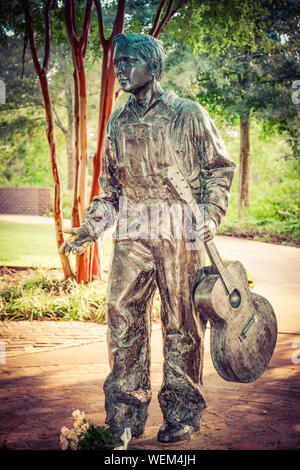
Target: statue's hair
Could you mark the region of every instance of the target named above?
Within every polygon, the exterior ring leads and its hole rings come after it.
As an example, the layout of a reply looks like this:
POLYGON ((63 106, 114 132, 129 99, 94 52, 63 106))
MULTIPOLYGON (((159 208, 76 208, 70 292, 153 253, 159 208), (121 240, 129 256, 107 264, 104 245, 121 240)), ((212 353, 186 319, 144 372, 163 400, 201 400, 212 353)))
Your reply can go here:
POLYGON ((150 67, 156 79, 160 80, 162 72, 165 56, 162 44, 162 42, 149 35, 133 33, 123 34, 125 33, 120 33, 114 38, 113 43, 114 47, 115 45, 120 44, 132 47, 136 49, 141 57, 145 60, 150 67))

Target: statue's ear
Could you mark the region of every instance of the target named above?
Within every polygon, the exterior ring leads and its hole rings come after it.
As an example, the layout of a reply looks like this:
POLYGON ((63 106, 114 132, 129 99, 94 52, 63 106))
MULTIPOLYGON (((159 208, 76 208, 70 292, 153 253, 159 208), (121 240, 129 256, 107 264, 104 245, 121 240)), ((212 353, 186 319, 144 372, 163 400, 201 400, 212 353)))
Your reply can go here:
POLYGON ((156 78, 157 76, 158 69, 158 65, 157 63, 153 63, 151 68, 152 76, 156 78))

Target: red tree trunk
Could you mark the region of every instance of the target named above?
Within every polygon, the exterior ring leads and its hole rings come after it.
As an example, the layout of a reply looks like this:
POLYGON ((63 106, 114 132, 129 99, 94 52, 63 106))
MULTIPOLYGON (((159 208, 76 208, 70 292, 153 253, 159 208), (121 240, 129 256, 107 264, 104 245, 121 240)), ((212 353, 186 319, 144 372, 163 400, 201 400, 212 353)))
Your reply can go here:
POLYGON ((78 86, 78 81, 76 72, 74 70, 73 74, 74 84, 74 132, 75 136, 74 147, 74 180, 73 203, 72 210, 71 223, 72 227, 79 227, 80 225, 77 196, 78 182, 79 157, 79 109, 78 86))
MULTIPOLYGON (((102 69, 100 96, 99 120, 98 131, 98 140, 97 149, 93 159, 93 177, 90 197, 90 201, 100 192, 99 181, 99 177, 101 169, 101 162, 106 126, 113 107, 115 92, 115 88, 116 76, 114 71, 113 56, 113 40, 115 36, 123 31, 125 15, 126 0, 119 0, 113 30, 109 40, 104 37, 104 27, 102 15, 101 4, 98 0, 94 2, 97 10, 99 25, 99 34, 101 43, 103 48, 102 69)), ((101 256, 99 256, 99 245, 95 242, 90 261, 92 276, 102 279, 103 277, 101 256)))
MULTIPOLYGON (((73 212, 76 212, 76 222, 74 215, 72 223, 82 222, 87 205, 87 178, 88 174, 87 159, 87 128, 86 123, 87 115, 86 92, 86 80, 84 63, 86 54, 94 1, 92 0, 87 0, 86 5, 85 16, 80 39, 77 39, 75 5, 73 0, 65 0, 65 17, 68 35, 72 51, 72 55, 74 68, 75 90, 75 111, 78 115, 75 115, 77 163, 76 174, 77 185, 76 186, 77 196, 76 201, 73 206, 73 212)), ((81 255, 77 257, 77 265, 76 280, 80 283, 86 283, 90 281, 90 250, 88 249, 81 255)))
MULTIPOLYGON (((55 124, 47 77, 47 73, 50 55, 50 12, 53 4, 53 0, 48 0, 46 4, 44 19, 45 19, 45 49, 43 65, 42 67, 38 59, 33 27, 32 20, 29 9, 29 4, 28 0, 23 0, 23 4, 25 15, 25 21, 30 44, 31 52, 35 68, 39 79, 44 102, 47 124, 47 130, 46 130, 49 148, 51 166, 54 182, 54 187, 55 191, 54 198, 54 217, 57 245, 58 249, 62 245, 64 241, 62 224, 63 225, 62 211, 61 184, 57 159, 56 135, 55 130, 55 124)), ((60 257, 65 278, 73 277, 68 257, 64 254, 60 254, 60 257)))

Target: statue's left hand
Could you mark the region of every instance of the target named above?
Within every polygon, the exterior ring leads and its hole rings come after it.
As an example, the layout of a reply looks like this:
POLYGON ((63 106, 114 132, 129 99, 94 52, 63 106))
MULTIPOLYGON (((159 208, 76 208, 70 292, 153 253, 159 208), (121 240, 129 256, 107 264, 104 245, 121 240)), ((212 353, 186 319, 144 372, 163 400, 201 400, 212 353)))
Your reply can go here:
POLYGON ((215 236, 216 232, 216 228, 217 228, 215 223, 212 219, 208 219, 200 225, 195 228, 195 229, 200 240, 204 242, 205 243, 210 240, 215 236))

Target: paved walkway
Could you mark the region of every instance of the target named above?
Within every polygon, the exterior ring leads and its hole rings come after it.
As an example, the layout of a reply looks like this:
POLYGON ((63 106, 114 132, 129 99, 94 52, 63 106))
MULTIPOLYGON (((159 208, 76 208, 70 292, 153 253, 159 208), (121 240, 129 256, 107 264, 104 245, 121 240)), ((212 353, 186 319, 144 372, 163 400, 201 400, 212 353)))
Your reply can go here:
MULTIPOLYGON (((161 446, 155 439, 162 418, 156 397, 162 382, 162 350, 160 324, 154 323, 152 337, 152 365, 151 378, 153 393, 145 434, 142 438, 134 441, 136 447, 150 449, 300 449, 300 363, 299 293, 300 249, 284 247, 221 237, 217 237, 217 243, 225 256, 238 259, 252 272, 256 280, 255 290, 269 298, 277 314, 279 326, 278 340, 274 355, 264 375, 254 383, 244 384, 226 382, 218 376, 213 367, 209 351, 209 329, 206 334, 205 347, 204 390, 208 407, 203 416, 201 435, 188 442, 161 446)), ((95 424, 104 424, 105 415, 102 385, 109 370, 105 336, 107 325, 73 322, 35 321, 31 322, 8 322, 0 324, 0 347, 5 343, 6 355, 0 351, 0 383, 0 445, 13 449, 58 449, 60 429, 63 425, 70 426, 72 422, 72 411, 79 408, 84 411, 95 424)))

